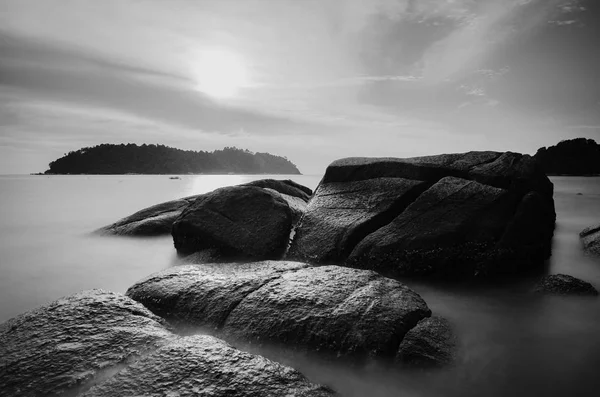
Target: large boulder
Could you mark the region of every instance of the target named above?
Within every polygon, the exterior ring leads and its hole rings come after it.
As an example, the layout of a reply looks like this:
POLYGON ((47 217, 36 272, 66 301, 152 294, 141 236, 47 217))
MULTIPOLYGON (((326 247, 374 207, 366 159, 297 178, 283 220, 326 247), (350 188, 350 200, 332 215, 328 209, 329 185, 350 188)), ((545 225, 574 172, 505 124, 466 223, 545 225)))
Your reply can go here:
POLYGON ((555 274, 543 277, 534 288, 534 292, 543 294, 558 295, 568 295, 591 296, 598 296, 598 291, 590 283, 579 279, 569 275, 561 274, 555 274))
POLYGON ((199 196, 191 196, 155 205, 141 210, 110 225, 100 228, 95 232, 108 235, 135 236, 157 236, 170 234, 173 222, 177 219, 185 207, 186 207, 199 196))
POLYGON ((182 338, 171 332, 165 322, 138 303, 122 295, 98 290, 92 290, 66 297, 16 317, 0 325, 0 389, 3 396, 69 395, 104 396, 173 395, 185 396, 198 395, 225 396, 332 396, 332 391, 311 384, 298 372, 260 357, 239 351, 214 337, 200 336, 182 338))
POLYGON ((462 154, 452 154, 405 159, 385 158, 349 158, 336 161, 330 165, 307 207, 305 215, 297 227, 288 258, 324 264, 335 263, 355 267, 372 269, 397 276, 420 275, 450 277, 498 274, 528 270, 542 263, 549 255, 555 220, 552 183, 541 171, 535 160, 529 156, 515 153, 471 152, 462 154))
POLYGON ((432 314, 423 299, 416 293, 397 281, 383 277, 375 272, 336 266, 311 267, 303 263, 287 262, 260 262, 244 264, 193 265, 167 269, 138 282, 127 291, 127 295, 178 326, 188 325, 214 328, 227 339, 260 342, 281 343, 293 348, 320 351, 340 356, 393 358, 404 335, 420 321, 432 314))
POLYGON ((287 248, 293 224, 293 213, 287 201, 279 194, 263 188, 251 186, 233 186, 219 189, 199 197, 189 206, 182 213, 173 224, 172 233, 176 250, 184 255, 199 251, 216 249, 223 258, 232 259, 237 258, 274 259, 282 257, 287 248))
POLYGON ((600 255, 600 224, 595 226, 584 229, 580 234, 580 238, 582 242, 584 249, 588 252, 596 255, 600 255))
POLYGON ((415 327, 408 332, 401 343, 396 357, 396 361, 407 365, 423 367, 435 367, 447 365, 452 363, 456 360, 457 339, 453 331, 453 327, 446 319, 436 316, 421 320, 415 327))

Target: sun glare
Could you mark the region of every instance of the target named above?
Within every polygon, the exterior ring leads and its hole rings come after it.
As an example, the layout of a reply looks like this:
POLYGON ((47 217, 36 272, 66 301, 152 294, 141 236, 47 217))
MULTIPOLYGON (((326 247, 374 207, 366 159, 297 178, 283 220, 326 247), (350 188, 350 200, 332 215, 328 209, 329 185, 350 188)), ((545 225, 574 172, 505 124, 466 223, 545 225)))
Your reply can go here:
POLYGON ((194 60, 192 67, 192 71, 197 85, 197 89, 202 92, 213 97, 222 98, 232 97, 236 95, 241 87, 247 84, 247 76, 245 67, 242 59, 231 52, 221 49, 212 49, 202 51, 194 60))

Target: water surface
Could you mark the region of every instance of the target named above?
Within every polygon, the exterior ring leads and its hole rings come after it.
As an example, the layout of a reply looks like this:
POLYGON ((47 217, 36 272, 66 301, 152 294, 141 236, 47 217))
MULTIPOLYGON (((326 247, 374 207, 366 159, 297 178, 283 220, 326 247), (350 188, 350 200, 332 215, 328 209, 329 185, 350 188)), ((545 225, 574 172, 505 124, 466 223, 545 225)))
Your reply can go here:
MULTIPOLYGON (((566 396, 596 396, 600 391, 600 299, 531 296, 530 291, 532 280, 520 279, 493 286, 445 285, 405 281, 423 296, 434 313, 450 318, 456 326, 462 352, 456 367, 435 371, 402 371, 387 369, 376 363, 360 368, 325 362, 319 358, 272 347, 239 346, 298 368, 313 381, 330 385, 347 397, 415 396, 566 396)), ((93 236, 88 233, 149 205, 269 176, 182 176, 180 180, 171 180, 166 176, 0 176, 0 322, 54 299, 86 289, 99 288, 123 292, 133 283, 151 273, 178 264, 170 237, 138 239, 93 236)), ((587 256, 582 252, 578 234, 583 228, 600 222, 600 178, 553 177, 557 220, 552 257, 548 263, 548 273, 565 273, 582 278, 600 288, 600 259, 587 256)), ((312 188, 316 187, 321 176, 290 176, 296 181, 312 188)))

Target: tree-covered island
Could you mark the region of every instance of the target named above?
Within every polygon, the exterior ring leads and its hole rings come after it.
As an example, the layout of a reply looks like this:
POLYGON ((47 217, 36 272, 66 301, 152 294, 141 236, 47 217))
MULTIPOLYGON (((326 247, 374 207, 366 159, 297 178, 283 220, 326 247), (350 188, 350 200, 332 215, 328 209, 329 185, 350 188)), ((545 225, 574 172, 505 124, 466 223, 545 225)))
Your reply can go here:
POLYGON ((535 156, 542 168, 547 175, 570 175, 577 176, 600 175, 600 145, 591 139, 581 138, 564 140, 553 146, 539 148, 535 156))
POLYGON ((266 153, 255 153, 234 147, 229 147, 211 152, 184 150, 168 147, 163 145, 145 144, 139 146, 135 144, 103 144, 93 147, 87 147, 71 152, 49 164, 49 169, 43 174, 226 174, 230 173, 241 174, 300 174, 298 168, 291 162, 287 158, 266 153))

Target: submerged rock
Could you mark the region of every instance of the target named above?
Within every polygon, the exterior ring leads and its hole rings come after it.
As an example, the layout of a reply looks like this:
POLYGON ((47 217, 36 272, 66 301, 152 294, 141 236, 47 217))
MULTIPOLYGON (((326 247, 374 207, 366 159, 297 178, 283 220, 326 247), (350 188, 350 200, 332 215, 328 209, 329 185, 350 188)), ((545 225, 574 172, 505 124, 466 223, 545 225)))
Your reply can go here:
POLYGON ((343 356, 367 357, 394 357, 405 334, 421 320, 432 313, 419 295, 399 282, 382 276, 374 272, 335 266, 311 267, 303 263, 287 262, 257 262, 259 263, 185 266, 165 270, 137 283, 127 291, 127 295, 143 304, 155 313, 179 325, 189 325, 215 328, 228 338, 245 341, 282 343, 294 348, 316 350, 343 356))
POLYGON ((20 315, 0 325, 0 388, 3 396, 37 396, 41 395, 100 396, 176 395, 181 396, 203 395, 218 396, 334 396, 332 390, 311 384, 297 371, 270 361, 262 357, 239 351, 216 338, 208 336, 179 337, 171 332, 165 322, 138 303, 122 295, 94 289, 63 298, 32 311, 20 315))
POLYGON ((583 230, 580 234, 580 238, 582 242, 584 249, 588 252, 596 255, 600 255, 600 224, 593 227, 589 227, 583 230))
POLYGON ((535 287, 535 292, 539 293, 559 295, 578 295, 597 296, 599 292, 589 283, 569 275, 561 274, 545 276, 535 287))
POLYGON ((199 196, 191 196, 184 198, 175 200, 155 205, 139 211, 112 224, 99 229, 95 232, 102 234, 129 236, 152 236, 167 235, 171 233, 172 224, 186 207, 199 196))
POLYGON ((464 153, 404 159, 386 158, 349 158, 336 161, 329 166, 297 229, 288 257, 318 263, 343 263, 348 266, 372 269, 395 275, 431 275, 447 277, 489 275, 527 270, 542 263, 549 254, 555 219, 552 184, 530 156, 513 153, 470 152, 464 153))
POLYGON ((457 346, 457 341, 453 331, 452 326, 446 319, 438 317, 431 317, 422 320, 412 329, 408 332, 401 343, 396 357, 396 361, 407 365, 423 367, 430 367, 448 365, 455 361, 457 346))

